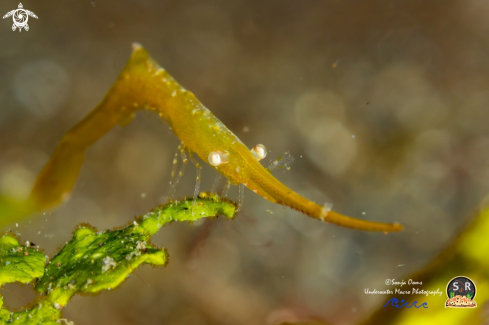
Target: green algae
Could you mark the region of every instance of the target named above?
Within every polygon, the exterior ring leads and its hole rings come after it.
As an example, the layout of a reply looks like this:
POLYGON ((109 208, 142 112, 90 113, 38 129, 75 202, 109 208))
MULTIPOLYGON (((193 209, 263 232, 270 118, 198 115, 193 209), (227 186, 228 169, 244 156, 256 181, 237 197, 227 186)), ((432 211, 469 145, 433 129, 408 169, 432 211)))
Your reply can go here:
POLYGON ((201 193, 194 204, 193 198, 176 201, 158 207, 138 218, 126 227, 98 232, 90 225, 82 224, 74 231, 72 239, 47 263, 45 255, 26 242, 26 245, 20 245, 17 239, 9 234, 0 238, 0 285, 13 282, 29 283, 35 280, 35 290, 41 294, 31 308, 12 313, 3 307, 3 299, 0 295, 0 324, 58 324, 61 319, 61 311, 75 294, 92 294, 118 287, 141 263, 160 267, 168 263, 168 255, 165 249, 154 247, 149 240, 163 225, 175 221, 193 222, 202 218, 220 216, 233 219, 236 209, 236 204, 211 193, 201 193))

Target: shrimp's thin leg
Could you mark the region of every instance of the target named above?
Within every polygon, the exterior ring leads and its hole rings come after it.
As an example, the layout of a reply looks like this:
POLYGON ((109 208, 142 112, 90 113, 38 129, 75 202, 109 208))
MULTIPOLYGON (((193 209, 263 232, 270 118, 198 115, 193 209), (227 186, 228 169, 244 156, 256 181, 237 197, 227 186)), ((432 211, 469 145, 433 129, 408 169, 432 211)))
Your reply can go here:
MULTIPOLYGON (((182 164, 178 173, 176 176, 173 186, 172 186, 170 198, 173 199, 177 187, 180 181, 180 180, 184 174, 185 168, 188 163, 188 160, 185 153, 185 147, 182 145, 183 146, 179 146, 180 155, 182 160, 182 164)), ((177 158, 178 156, 178 151, 176 156, 177 158)))
POLYGON ((227 192, 228 194, 229 189, 231 186, 231 181, 227 180, 225 185, 222 191, 222 192, 221 196, 223 197, 227 197, 227 192))
POLYGON ((286 170, 290 170, 290 166, 295 160, 289 152, 285 152, 284 155, 279 157, 270 164, 267 169, 271 172, 275 170, 276 169, 283 169, 284 173, 285 171, 286 170))
POLYGON ((238 212, 242 209, 244 202, 244 184, 239 184, 239 196, 238 207, 236 211, 237 212, 238 212))
POLYGON ((186 148, 182 146, 181 150, 180 151, 182 162, 182 166, 178 174, 178 178, 175 185, 177 185, 179 181, 184 174, 185 168, 188 163, 188 160, 185 152, 186 150, 186 148))
POLYGON ((174 193, 175 193, 174 188, 175 183, 176 175, 178 164, 178 157, 181 149, 181 145, 180 144, 177 148, 172 164, 171 178, 170 181, 169 199, 173 199, 174 193))
POLYGON ((197 170, 196 184, 195 186, 194 195, 194 199, 193 203, 194 205, 196 204, 196 200, 198 196, 201 182, 201 175, 202 167, 200 163, 194 158, 194 155, 192 151, 189 151, 189 157, 190 161, 194 164, 197 170))
POLYGON ((211 190, 212 193, 216 193, 217 191, 217 190, 221 177, 220 173, 215 179, 212 187, 211 190))

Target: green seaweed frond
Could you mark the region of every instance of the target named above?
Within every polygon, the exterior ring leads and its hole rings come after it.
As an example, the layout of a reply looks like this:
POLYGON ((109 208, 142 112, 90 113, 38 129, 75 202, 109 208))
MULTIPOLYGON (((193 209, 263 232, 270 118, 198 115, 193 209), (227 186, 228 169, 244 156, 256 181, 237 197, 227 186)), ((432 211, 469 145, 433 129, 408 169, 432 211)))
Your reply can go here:
POLYGON ((194 204, 193 198, 187 198, 160 206, 138 218, 125 228, 98 232, 95 228, 87 224, 82 224, 76 227, 71 240, 50 260, 46 264, 47 257, 28 243, 22 246, 14 236, 6 235, 0 238, 0 285, 13 282, 28 283, 36 279, 35 289, 41 293, 33 307, 13 313, 3 307, 3 297, 0 296, 0 324, 58 324, 61 317, 61 311, 75 294, 87 294, 98 293, 102 290, 116 288, 141 264, 150 264, 156 266, 166 265, 168 261, 168 254, 164 248, 153 247, 150 242, 151 236, 167 223, 174 221, 195 221, 202 218, 222 215, 228 218, 233 218, 236 210, 236 203, 211 193, 202 193, 194 204))

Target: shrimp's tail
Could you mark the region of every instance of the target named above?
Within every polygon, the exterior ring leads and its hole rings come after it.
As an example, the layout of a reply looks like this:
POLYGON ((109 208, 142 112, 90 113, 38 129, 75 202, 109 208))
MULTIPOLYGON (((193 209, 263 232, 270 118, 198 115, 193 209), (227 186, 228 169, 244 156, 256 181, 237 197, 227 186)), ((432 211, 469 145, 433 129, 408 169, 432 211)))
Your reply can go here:
POLYGON ((253 191, 268 200, 272 202, 286 206, 301 212, 315 219, 345 227, 359 230, 370 231, 393 232, 401 231, 404 227, 398 223, 385 223, 362 220, 350 217, 337 213, 315 203, 303 197, 290 189, 275 178, 271 173, 267 172, 266 174, 260 173, 260 177, 253 177, 252 173, 250 182, 245 185, 253 191), (262 175, 268 175, 265 177, 262 175))

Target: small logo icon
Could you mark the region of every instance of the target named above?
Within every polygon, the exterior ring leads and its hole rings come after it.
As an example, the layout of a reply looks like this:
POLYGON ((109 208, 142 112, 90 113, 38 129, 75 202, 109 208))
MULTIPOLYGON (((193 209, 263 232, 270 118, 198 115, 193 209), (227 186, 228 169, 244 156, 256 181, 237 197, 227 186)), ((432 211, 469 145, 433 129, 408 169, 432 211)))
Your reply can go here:
POLYGON ((19 2, 18 8, 9 12, 3 16, 3 19, 7 18, 11 16, 13 17, 13 21, 12 30, 15 31, 18 27, 18 29, 20 33, 23 27, 27 32, 29 29, 29 27, 27 23, 28 21, 28 16, 30 16, 37 19, 38 17, 31 11, 23 9, 23 5, 19 2))
POLYGON ((467 277, 462 276, 458 276, 450 280, 447 286, 447 293, 448 299, 445 304, 445 308, 473 308, 478 307, 474 299, 476 294, 476 287, 473 281, 467 277))

